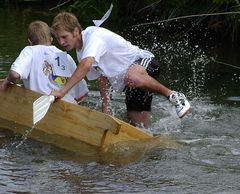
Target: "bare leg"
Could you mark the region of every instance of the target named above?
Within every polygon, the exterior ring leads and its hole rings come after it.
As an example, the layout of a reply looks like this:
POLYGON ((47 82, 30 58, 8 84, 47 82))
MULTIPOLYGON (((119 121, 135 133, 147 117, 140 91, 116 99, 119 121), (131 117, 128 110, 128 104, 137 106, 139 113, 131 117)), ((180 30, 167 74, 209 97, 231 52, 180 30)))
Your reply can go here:
POLYGON ((151 113, 147 111, 137 112, 139 111, 128 111, 127 113, 130 120, 130 123, 135 126, 142 128, 142 127, 144 128, 148 128, 150 125, 150 121, 151 113))
MULTIPOLYGON (((128 73, 125 79, 125 82, 128 87, 139 88, 144 89, 142 90, 158 93, 167 97, 168 96, 172 93, 172 91, 166 87, 150 76, 148 74, 144 68, 142 66, 138 65, 133 65, 128 71, 128 73)), ((132 124, 136 126, 141 127, 148 128, 150 125, 151 116, 151 112, 147 111, 140 111, 142 112, 134 111, 128 111, 128 113, 127 113, 131 123, 132 124)))
POLYGON ((169 97, 169 101, 175 106, 178 117, 181 118, 187 114, 191 108, 191 106, 184 94, 177 92, 175 92, 169 89, 160 83, 155 79, 148 75, 147 71, 142 66, 135 64, 128 71, 127 75, 124 80, 126 85, 129 87, 137 88, 141 88, 143 90, 152 92, 156 93, 169 97))
POLYGON ((144 90, 153 92, 158 93, 167 97, 168 96, 172 93, 172 90, 169 89, 147 74, 146 70, 142 66, 138 65, 133 65, 128 71, 128 73, 125 79, 125 82, 127 86, 132 87, 140 88, 144 90))

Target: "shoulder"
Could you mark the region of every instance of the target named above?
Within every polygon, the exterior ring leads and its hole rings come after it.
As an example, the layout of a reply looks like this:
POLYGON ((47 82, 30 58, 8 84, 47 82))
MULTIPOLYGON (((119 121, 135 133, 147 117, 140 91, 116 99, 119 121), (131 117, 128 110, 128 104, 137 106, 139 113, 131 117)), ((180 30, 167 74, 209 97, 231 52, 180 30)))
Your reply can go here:
POLYGON ((29 51, 34 49, 34 46, 27 46, 23 48, 22 51, 29 51))
POLYGON ((23 48, 20 54, 21 55, 32 55, 33 51, 34 47, 33 49, 34 46, 27 46, 23 48))
POLYGON ((90 26, 88 27, 84 30, 82 31, 82 35, 86 37, 99 36, 103 36, 109 33, 111 33, 111 31, 105 28, 93 26, 90 26))
POLYGON ((89 27, 87 27, 82 33, 83 43, 85 46, 91 44, 91 46, 102 44, 105 44, 109 43, 108 39, 113 37, 111 36, 113 35, 109 34, 110 31, 106 29, 101 27, 91 26, 89 27))
POLYGON ((24 52, 37 52, 41 51, 54 50, 55 52, 59 52, 62 51, 58 49, 54 46, 37 45, 33 45, 35 46, 27 46, 21 51, 24 52))
POLYGON ((56 53, 60 52, 64 52, 58 48, 57 47, 53 45, 47 46, 42 45, 43 48, 41 48, 47 50, 51 50, 51 51, 56 53))
POLYGON ((92 33, 99 30, 99 27, 93 26, 89 26, 82 31, 82 32, 87 33, 92 33))

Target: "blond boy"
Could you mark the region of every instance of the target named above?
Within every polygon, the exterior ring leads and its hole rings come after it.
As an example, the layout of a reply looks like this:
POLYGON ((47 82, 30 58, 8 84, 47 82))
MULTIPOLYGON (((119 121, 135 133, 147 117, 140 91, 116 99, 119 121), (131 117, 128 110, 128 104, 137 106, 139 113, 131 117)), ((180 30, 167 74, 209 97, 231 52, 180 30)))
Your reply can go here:
MULTIPOLYGON (((29 45, 25 47, 12 65, 7 77, 0 85, 0 91, 4 91, 12 84, 16 83, 17 80, 22 80, 25 87, 31 90, 44 94, 50 94, 52 90, 55 90, 63 88, 75 70, 76 69, 76 65, 73 59, 69 55, 52 45, 52 39, 51 32, 49 26, 45 22, 39 21, 34 21, 28 26, 27 34, 29 45)), ((80 101, 84 97, 86 96, 89 90, 88 89, 85 80, 82 80, 74 87, 69 91, 63 99, 64 100, 75 104, 80 101)))

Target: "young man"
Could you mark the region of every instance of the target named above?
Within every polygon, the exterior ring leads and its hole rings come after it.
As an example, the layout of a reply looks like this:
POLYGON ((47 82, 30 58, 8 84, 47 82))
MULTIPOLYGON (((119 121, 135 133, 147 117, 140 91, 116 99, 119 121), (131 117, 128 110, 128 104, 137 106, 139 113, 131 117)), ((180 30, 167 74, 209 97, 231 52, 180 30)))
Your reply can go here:
POLYGON ((52 25, 52 30, 58 41, 67 51, 74 49, 76 49, 79 64, 76 70, 64 88, 58 91, 53 91, 52 93, 55 97, 60 98, 64 96, 71 88, 86 76, 90 80, 99 79, 99 87, 102 100, 102 111, 106 113, 110 112, 108 108, 110 99, 109 92, 113 90, 120 92, 125 91, 126 95, 126 102, 128 115, 132 124, 145 127, 145 128, 149 126, 152 97, 152 92, 158 93, 168 97, 171 102, 176 106, 177 115, 181 118, 190 110, 190 105, 186 98, 183 94, 171 90, 159 83, 156 79, 159 75, 159 66, 156 62, 153 54, 145 50, 143 50, 133 45, 122 37, 106 29, 99 27, 89 27, 84 30, 83 31, 76 17, 70 13, 64 12, 58 14, 54 19, 52 25))
MULTIPOLYGON (((52 40, 50 28, 47 24, 41 21, 35 21, 29 24, 27 35, 28 41, 30 46, 26 46, 12 65, 7 77, 0 85, 0 91, 4 91, 12 84, 16 83, 16 81, 21 79, 23 82, 25 87, 31 90, 45 94, 50 94, 52 90, 61 89, 66 84, 68 79, 76 69, 76 65, 74 61, 71 57, 54 46, 51 46, 52 40)), ((89 90, 88 89, 85 80, 81 80, 74 88, 67 93, 63 100, 76 104, 82 100, 87 94, 89 90)))

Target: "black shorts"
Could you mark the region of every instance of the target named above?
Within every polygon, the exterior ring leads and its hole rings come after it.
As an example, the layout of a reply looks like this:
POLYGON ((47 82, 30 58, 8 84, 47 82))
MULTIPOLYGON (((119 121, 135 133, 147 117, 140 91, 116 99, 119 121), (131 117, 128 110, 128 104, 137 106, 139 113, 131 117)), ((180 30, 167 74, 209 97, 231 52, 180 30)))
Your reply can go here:
MULTIPOLYGON (((137 112, 146 111, 151 111, 151 106, 153 93, 137 88, 132 88, 128 87, 125 89, 126 99, 125 97, 125 102, 127 107, 127 111, 139 111, 137 112)), ((140 59, 137 61, 135 63, 143 66, 146 70, 149 75, 155 79, 156 79, 159 77, 160 73, 160 66, 154 58, 149 59, 140 59)))

